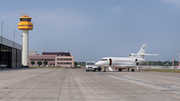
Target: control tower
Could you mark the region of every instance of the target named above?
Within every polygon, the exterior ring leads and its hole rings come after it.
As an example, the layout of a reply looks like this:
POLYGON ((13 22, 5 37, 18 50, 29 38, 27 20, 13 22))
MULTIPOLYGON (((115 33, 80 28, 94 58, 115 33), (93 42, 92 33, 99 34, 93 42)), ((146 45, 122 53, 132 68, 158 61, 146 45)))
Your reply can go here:
POLYGON ((19 30, 23 30, 23 34, 22 38, 23 36, 22 41, 23 39, 22 44, 22 62, 23 66, 28 66, 28 58, 29 44, 29 30, 33 30, 33 23, 31 21, 32 18, 28 16, 26 14, 20 17, 20 22, 18 24, 18 28, 19 30))

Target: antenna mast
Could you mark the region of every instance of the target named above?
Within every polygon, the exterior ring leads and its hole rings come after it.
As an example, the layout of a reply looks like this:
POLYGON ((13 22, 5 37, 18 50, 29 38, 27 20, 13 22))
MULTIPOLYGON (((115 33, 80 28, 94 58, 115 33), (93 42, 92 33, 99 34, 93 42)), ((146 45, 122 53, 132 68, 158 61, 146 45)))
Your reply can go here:
POLYGON ((23 8, 21 8, 21 16, 23 16, 23 8))

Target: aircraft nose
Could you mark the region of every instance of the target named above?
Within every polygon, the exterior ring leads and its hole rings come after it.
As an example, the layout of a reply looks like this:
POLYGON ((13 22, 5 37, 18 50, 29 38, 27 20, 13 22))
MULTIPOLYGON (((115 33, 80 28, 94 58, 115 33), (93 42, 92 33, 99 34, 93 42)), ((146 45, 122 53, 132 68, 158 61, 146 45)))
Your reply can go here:
POLYGON ((94 64, 97 66, 101 65, 100 64, 99 60, 97 63, 94 64))
POLYGON ((98 61, 98 62, 94 64, 97 66, 107 66, 107 65, 106 61, 98 61))

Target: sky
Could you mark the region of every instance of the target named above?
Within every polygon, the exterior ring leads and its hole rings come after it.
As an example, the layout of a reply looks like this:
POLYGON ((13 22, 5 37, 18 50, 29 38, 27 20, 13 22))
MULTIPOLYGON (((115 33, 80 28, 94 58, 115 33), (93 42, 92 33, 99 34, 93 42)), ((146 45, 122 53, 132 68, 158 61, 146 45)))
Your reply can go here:
POLYGON ((180 0, 29 0, 0 0, 0 22, 4 22, 3 25, 3 37, 8 39, 13 40, 13 33, 16 29, 15 36, 15 42, 22 44, 22 30, 18 30, 19 17, 21 16, 21 8, 23 8, 23 13, 28 15, 28 16, 32 17, 33 30, 29 31, 29 49, 38 51, 36 52, 42 55, 43 49, 46 52, 68 52, 68 48, 69 46, 69 51, 74 57, 75 61, 79 62, 82 61, 97 61, 104 57, 128 57, 130 53, 137 53, 143 44, 147 44, 146 53, 160 54, 157 56, 144 56, 149 61, 166 61, 171 60, 174 58, 177 62, 179 60, 180 42, 180 0))

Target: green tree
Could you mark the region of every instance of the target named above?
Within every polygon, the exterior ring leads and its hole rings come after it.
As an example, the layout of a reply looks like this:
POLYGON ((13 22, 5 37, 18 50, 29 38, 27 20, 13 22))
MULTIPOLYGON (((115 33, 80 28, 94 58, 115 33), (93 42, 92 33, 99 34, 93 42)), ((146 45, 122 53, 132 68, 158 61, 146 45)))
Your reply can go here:
POLYGON ((31 61, 31 64, 34 65, 36 63, 33 61, 31 61))
POLYGON ((77 66, 77 62, 74 62, 74 66, 76 67, 77 66))
POLYGON ((49 62, 45 60, 43 63, 45 64, 43 65, 47 65, 48 63, 49 62))
POLYGON ((84 66, 85 66, 85 63, 87 62, 77 62, 77 65, 84 66))
POLYGON ((41 63, 43 62, 39 61, 37 63, 39 66, 43 64, 41 63))

